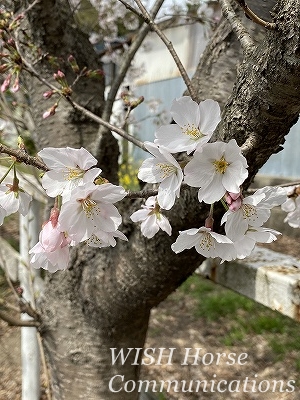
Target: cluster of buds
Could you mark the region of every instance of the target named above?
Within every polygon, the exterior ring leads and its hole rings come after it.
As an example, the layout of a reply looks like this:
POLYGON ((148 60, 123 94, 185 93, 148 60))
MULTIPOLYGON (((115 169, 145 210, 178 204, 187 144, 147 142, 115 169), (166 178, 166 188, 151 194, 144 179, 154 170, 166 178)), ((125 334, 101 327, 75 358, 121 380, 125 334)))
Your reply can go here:
MULTIPOLYGON (((16 92, 20 89, 19 80, 19 76, 22 66, 22 60, 18 52, 15 41, 10 34, 10 27, 3 27, 3 19, 0 19, 2 28, 3 28, 0 32, 0 36, 2 40, 2 45, 5 52, 0 53, 0 73, 3 74, 7 73, 7 75, 5 76, 0 88, 1 92, 6 92, 9 88, 12 92, 16 92)), ((0 16, 4 14, 0 12, 0 16)))

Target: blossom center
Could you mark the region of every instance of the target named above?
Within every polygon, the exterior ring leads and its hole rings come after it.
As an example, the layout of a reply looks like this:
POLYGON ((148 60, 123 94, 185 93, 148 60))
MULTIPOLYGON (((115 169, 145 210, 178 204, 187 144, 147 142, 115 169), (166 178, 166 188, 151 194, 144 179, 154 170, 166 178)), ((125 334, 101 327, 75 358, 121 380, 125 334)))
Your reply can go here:
POLYGON ((214 166, 216 171, 219 173, 223 174, 225 173, 227 168, 229 165, 229 164, 225 159, 223 155, 220 160, 215 160, 213 163, 214 166))
POLYGON ((176 172, 176 167, 172 165, 169 164, 159 163, 156 165, 159 167, 161 174, 161 178, 164 179, 167 177, 168 177, 176 172))
POLYGON ((243 204, 242 208, 243 216, 244 219, 248 219, 254 216, 257 216, 256 208, 251 205, 247 204, 243 204))
POLYGON ((66 175, 66 180, 74 180, 80 178, 82 178, 84 175, 85 171, 79 168, 68 168, 68 172, 64 175, 66 175))
POLYGON ((187 124, 182 128, 182 132, 187 135, 191 137, 190 138, 194 140, 198 140, 202 138, 204 136, 197 127, 193 124, 187 124))
POLYGON ((81 204, 82 208, 85 213, 87 217, 93 219, 94 214, 99 214, 100 212, 100 210, 97 203, 88 196, 87 198, 78 200, 81 204))
POLYGON ((199 244, 202 249, 205 250, 210 251, 211 247, 213 247, 213 240, 210 234, 206 232, 204 232, 201 236, 200 244, 199 244))

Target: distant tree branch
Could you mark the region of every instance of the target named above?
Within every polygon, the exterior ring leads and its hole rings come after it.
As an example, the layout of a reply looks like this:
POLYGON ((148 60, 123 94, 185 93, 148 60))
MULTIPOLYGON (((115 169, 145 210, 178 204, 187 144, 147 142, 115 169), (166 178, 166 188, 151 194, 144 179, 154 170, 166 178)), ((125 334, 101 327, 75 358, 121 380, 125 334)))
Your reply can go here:
POLYGON ((221 9, 224 16, 228 21, 236 34, 241 44, 244 53, 248 53, 249 52, 255 48, 255 45, 250 35, 236 14, 229 1, 227 0, 220 0, 221 9))
POLYGON ((184 81, 186 85, 188 91, 192 99, 196 100, 196 94, 191 81, 182 63, 171 42, 165 35, 158 27, 156 23, 154 22, 152 17, 146 9, 140 0, 134 0, 138 6, 145 21, 160 38, 166 46, 175 62, 184 81))

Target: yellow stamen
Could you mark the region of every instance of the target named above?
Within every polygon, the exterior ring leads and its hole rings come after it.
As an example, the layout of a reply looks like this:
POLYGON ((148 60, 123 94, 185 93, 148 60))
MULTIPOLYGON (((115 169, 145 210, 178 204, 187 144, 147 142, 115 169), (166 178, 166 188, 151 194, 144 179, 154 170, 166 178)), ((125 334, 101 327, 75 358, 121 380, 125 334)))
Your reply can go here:
POLYGON ((157 167, 159 167, 161 171, 160 171, 162 175, 161 178, 163 179, 170 176, 171 175, 176 172, 176 167, 172 165, 168 164, 159 163, 158 162, 157 167))
POLYGON ((254 216, 258 217, 257 216, 256 208, 251 205, 247 204, 243 204, 242 208, 243 216, 244 219, 248 219, 254 216))
POLYGON ((85 172, 85 171, 79 168, 68 168, 68 173, 65 174, 66 180, 72 180, 80 178, 82 178, 85 172))
POLYGON ((94 219, 94 215, 100 214, 100 210, 96 202, 93 200, 88 196, 87 198, 77 200, 80 202, 83 209, 87 217, 93 220, 94 219))
POLYGON ((213 163, 215 167, 215 170, 220 173, 223 174, 225 173, 227 168, 229 165, 229 164, 225 159, 223 155, 220 160, 215 160, 213 163))
POLYGON ((182 128, 182 132, 187 135, 191 137, 190 138, 194 140, 198 140, 202 138, 204 136, 197 127, 193 124, 188 124, 183 127, 182 128))
POLYGON ((213 240, 210 234, 206 232, 205 231, 202 235, 200 243, 200 247, 204 250, 208 250, 209 251, 213 245, 213 240))

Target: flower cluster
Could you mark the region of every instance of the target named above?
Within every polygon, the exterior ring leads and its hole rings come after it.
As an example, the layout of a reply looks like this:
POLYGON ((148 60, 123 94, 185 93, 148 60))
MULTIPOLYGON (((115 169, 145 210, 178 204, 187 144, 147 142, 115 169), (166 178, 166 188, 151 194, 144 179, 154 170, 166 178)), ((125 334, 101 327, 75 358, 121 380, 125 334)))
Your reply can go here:
MULTIPOLYGON (((272 208, 279 205, 288 213, 285 221, 294 227, 300 227, 300 188, 267 187, 257 190, 254 194, 244 197, 241 188, 243 183, 248 176, 247 163, 236 140, 209 142, 220 120, 220 109, 218 103, 212 100, 205 100, 198 104, 189 97, 185 96, 173 101, 171 113, 175 123, 160 127, 155 134, 154 142, 145 142, 145 147, 152 156, 144 161, 138 171, 138 178, 157 187, 157 195, 148 198, 140 210, 135 211, 130 217, 133 222, 141 222, 141 234, 149 239, 153 238, 160 229, 171 236, 172 228, 163 211, 172 209, 180 193, 182 183, 198 189, 198 200, 211 205, 204 226, 197 226, 181 232, 171 247, 175 254, 192 248, 205 257, 220 257, 222 261, 229 261, 237 258, 242 259, 249 255, 257 242, 268 243, 276 239, 279 232, 263 226, 270 216, 272 208), (214 231, 214 203, 221 201, 226 210, 221 220, 224 230, 224 235, 214 231), (183 162, 178 160, 175 153, 188 153, 183 162)), ((42 185, 49 197, 55 198, 54 206, 40 233, 38 243, 30 250, 32 266, 53 272, 68 268, 70 247, 83 242, 90 246, 99 248, 116 245, 116 239, 127 240, 126 236, 119 230, 123 218, 114 204, 126 197, 126 190, 121 186, 113 185, 100 176, 102 170, 96 167, 97 161, 86 149, 60 148, 49 147, 42 150, 37 154, 49 169, 42 177, 42 185)), ((14 168, 14 180, 3 183, 8 173, 0 180, 0 225, 6 216, 17 211, 26 216, 31 197, 20 188, 16 173, 14 161, 10 169, 14 168)))
POLYGON ((44 226, 40 234, 39 241, 30 251, 32 255, 31 262, 34 268, 41 267, 53 272, 59 269, 67 269, 69 257, 69 247, 84 242, 93 247, 116 246, 116 237, 127 241, 126 236, 117 229, 123 220, 114 203, 123 199, 126 193, 123 187, 114 185, 99 177, 101 169, 94 167, 97 161, 85 148, 76 149, 68 148, 45 148, 38 153, 50 170, 42 176, 42 184, 49 197, 60 198, 62 203, 59 211, 56 205, 52 210, 49 221, 44 226))
MULTIPOLYGON (((211 205, 211 210, 204 226, 179 232, 179 236, 172 246, 172 250, 176 253, 195 247, 196 251, 206 257, 219 257, 223 260, 229 261, 237 258, 244 258, 251 253, 256 242, 270 242, 276 239, 279 232, 261 226, 269 219, 271 208, 286 202, 286 193, 284 189, 267 187, 259 190, 252 195, 244 198, 241 192, 241 186, 248 176, 247 163, 236 141, 232 139, 227 143, 218 141, 210 143, 212 135, 220 121, 220 109, 218 103, 212 100, 206 100, 198 104, 189 97, 185 96, 174 101, 171 108, 171 114, 175 123, 160 127, 156 133, 154 143, 145 142, 146 149, 154 156, 145 160, 140 167, 138 178, 146 182, 158 184, 157 206, 161 209, 168 210, 172 208, 176 199, 179 195, 182 182, 192 187, 199 188, 198 193, 199 202, 204 202, 211 205), (227 210, 222 219, 226 235, 222 235, 213 231, 213 204, 221 200, 227 210), (182 165, 177 162, 173 154, 180 152, 185 152, 191 156, 190 160, 182 165)), ((160 226, 156 221, 154 230, 154 215, 144 209, 133 214, 132 219, 137 222, 139 214, 143 218, 142 233, 148 237, 152 237, 160 226)))

